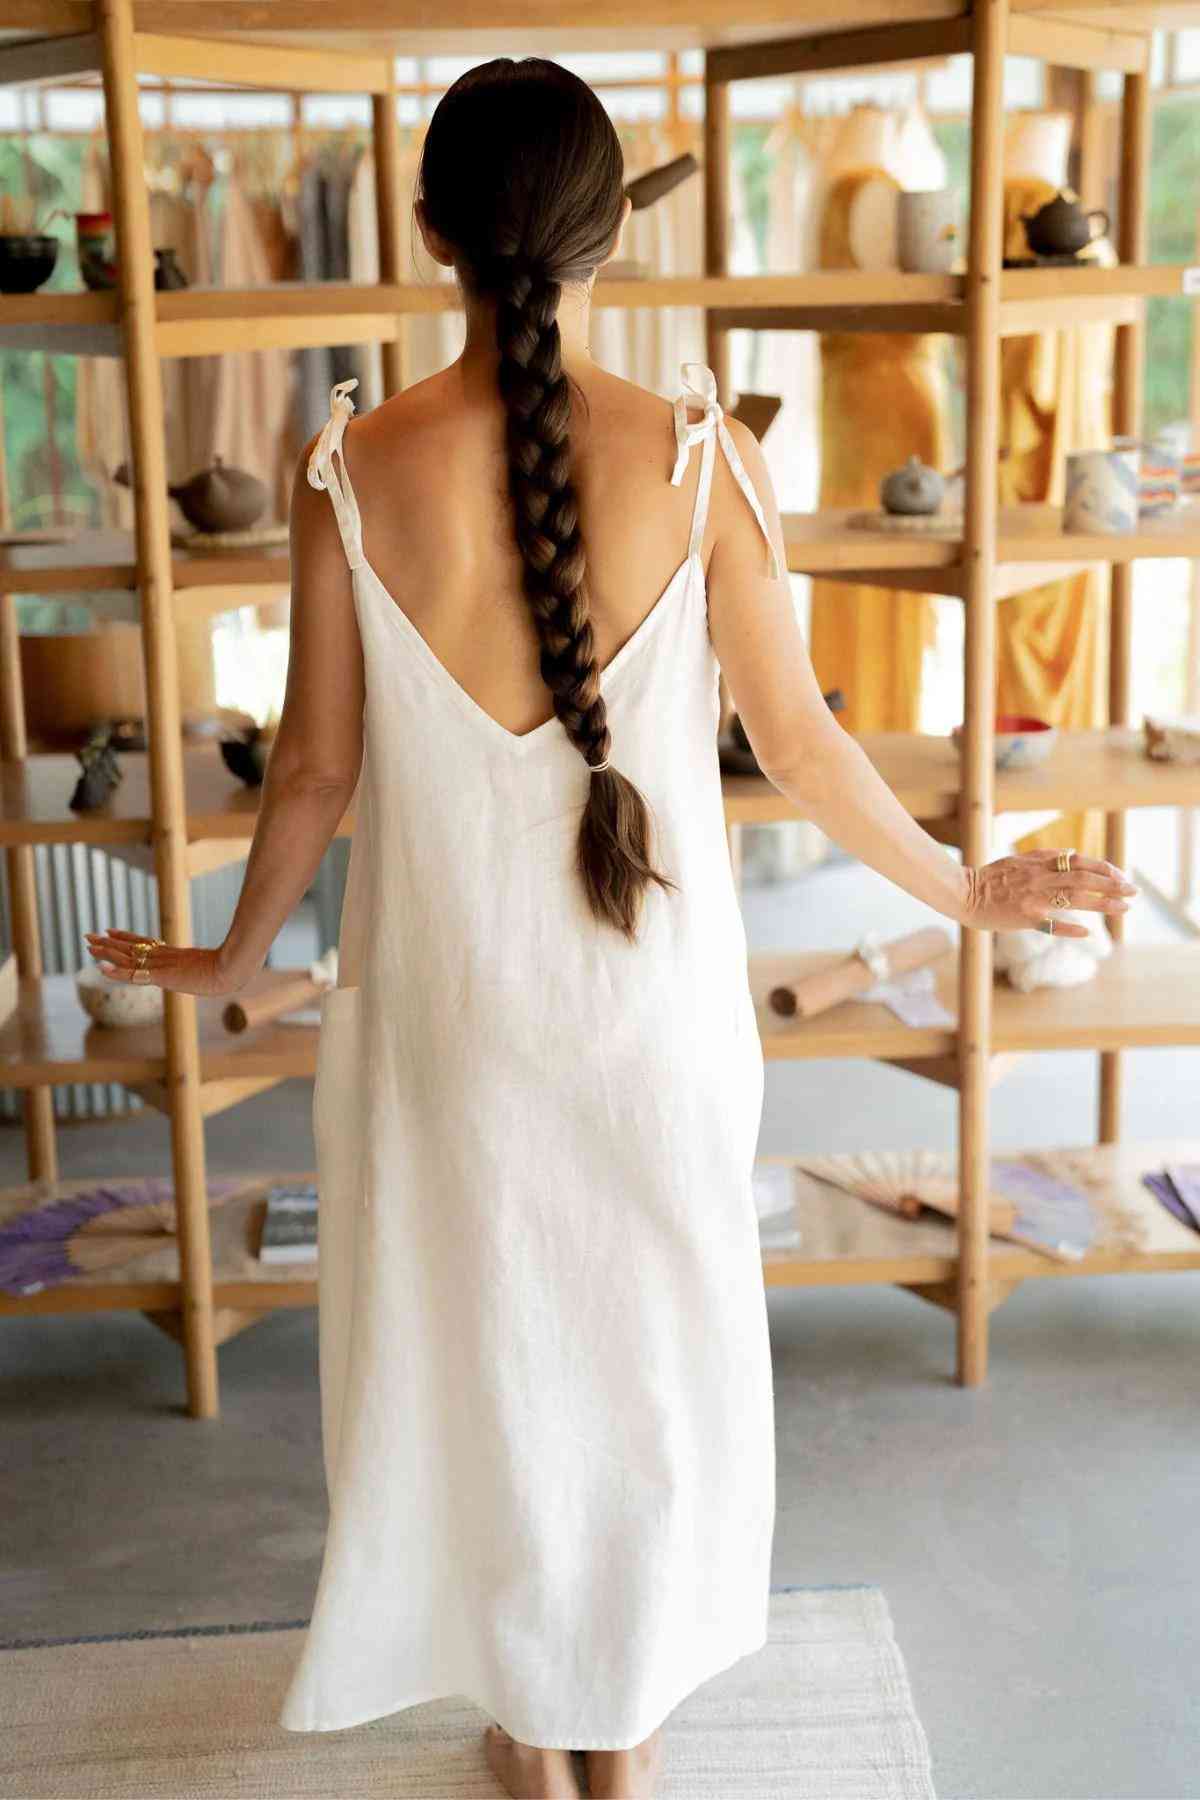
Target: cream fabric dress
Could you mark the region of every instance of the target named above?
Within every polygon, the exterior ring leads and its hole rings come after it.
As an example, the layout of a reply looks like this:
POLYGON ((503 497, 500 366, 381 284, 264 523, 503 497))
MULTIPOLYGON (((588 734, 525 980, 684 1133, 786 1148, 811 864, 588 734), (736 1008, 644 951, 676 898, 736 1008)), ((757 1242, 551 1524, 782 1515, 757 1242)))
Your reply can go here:
POLYGON ((341 935, 340 986, 325 998, 314 1106, 320 1192, 319 1341, 323 1442, 331 1514, 314 1612, 280 1717, 298 1732, 348 1727, 439 1696, 466 1695, 520 1740, 547 1747, 620 1748, 642 1741, 693 1688, 765 1642, 774 1505, 772 1378, 752 1176, 764 1068, 747 976, 746 943, 727 847, 717 755, 718 667, 709 635, 701 545, 715 455, 722 450, 763 523, 704 366, 684 365, 700 420, 676 400, 674 474, 665 408, 663 478, 681 482, 699 449, 695 510, 686 556, 658 600, 602 673, 615 763, 640 789, 655 814, 658 861, 678 891, 649 890, 637 944, 592 919, 573 863, 590 774, 556 718, 521 736, 501 726, 458 685, 370 568, 340 446, 354 383, 340 384, 307 474, 331 495, 351 567, 366 668, 366 751, 341 935))

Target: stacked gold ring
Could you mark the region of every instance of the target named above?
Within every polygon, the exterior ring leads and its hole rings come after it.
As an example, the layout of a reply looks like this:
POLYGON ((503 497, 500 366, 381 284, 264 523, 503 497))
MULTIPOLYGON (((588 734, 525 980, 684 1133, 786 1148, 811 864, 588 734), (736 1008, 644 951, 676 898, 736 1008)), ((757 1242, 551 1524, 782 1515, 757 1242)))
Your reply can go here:
POLYGON ((131 977, 132 982, 148 982, 150 978, 147 966, 147 961, 152 950, 163 946, 162 939, 138 940, 132 947, 135 963, 135 967, 131 977))
POLYGON ((1072 849, 1060 849, 1057 854, 1056 863, 1057 872, 1070 872, 1072 858, 1076 852, 1072 849))

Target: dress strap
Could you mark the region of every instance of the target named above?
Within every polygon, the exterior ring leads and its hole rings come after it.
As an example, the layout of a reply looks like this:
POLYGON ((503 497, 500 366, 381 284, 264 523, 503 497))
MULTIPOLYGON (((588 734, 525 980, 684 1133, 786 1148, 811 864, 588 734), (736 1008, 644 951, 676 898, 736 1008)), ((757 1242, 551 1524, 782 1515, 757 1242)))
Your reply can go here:
POLYGON ((702 543, 708 511, 716 446, 719 442, 734 477, 746 498, 758 522, 768 546, 772 579, 778 579, 781 573, 777 556, 757 494, 724 421, 723 410, 718 402, 716 378, 711 369, 700 363, 687 362, 682 365, 684 385, 673 404, 677 455, 671 478, 672 485, 681 485, 692 445, 702 443, 700 474, 688 547, 689 559, 698 554, 702 543), (702 406, 703 417, 695 422, 687 420, 688 402, 702 406))
POLYGON ((343 445, 344 431, 356 407, 349 394, 358 385, 357 378, 350 378, 334 386, 330 396, 330 416, 322 429, 307 465, 307 479, 312 488, 329 492, 348 562, 353 571, 364 563, 361 518, 345 464, 343 445), (334 458, 340 465, 340 474, 334 458))

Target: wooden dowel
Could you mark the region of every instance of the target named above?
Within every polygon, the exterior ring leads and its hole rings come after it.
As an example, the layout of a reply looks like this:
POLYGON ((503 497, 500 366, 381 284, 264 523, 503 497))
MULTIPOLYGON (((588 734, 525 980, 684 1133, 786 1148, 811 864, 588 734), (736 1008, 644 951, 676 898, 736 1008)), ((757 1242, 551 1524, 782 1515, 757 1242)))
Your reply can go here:
MULTIPOLYGON (((703 125, 704 234, 704 274, 723 275, 728 273, 729 259, 731 191, 730 184, 731 144, 728 85, 707 77, 707 62, 704 88, 705 106, 703 125)), ((716 378, 719 400, 725 405, 730 399, 730 363, 728 333, 710 314, 706 312, 706 359, 716 378)))
MULTIPOLYGON (((790 984, 782 984, 772 989, 768 997, 772 1010, 783 1016, 813 1017, 844 1001, 868 990, 880 979, 859 955, 851 953, 827 968, 814 972, 790 984)), ((951 947, 950 935, 940 927, 928 927, 900 937, 880 947, 889 967, 886 979, 892 979, 927 965, 947 953, 951 947)))
MULTIPOLYGON (((1150 115, 1148 75, 1138 73, 1124 76, 1121 110, 1121 151, 1117 247, 1122 264, 1141 264, 1146 256, 1150 115)), ((1126 562, 1112 568, 1110 610, 1108 708, 1110 725, 1128 725, 1131 705, 1131 653, 1134 565, 1126 562)), ((1119 326, 1116 331, 1113 406, 1113 433, 1137 437, 1141 430, 1144 338, 1141 321, 1119 326)), ((1119 1141, 1123 1067, 1121 1052, 1115 1050, 1101 1053, 1099 1077, 1098 1140, 1104 1144, 1119 1141)), ((1128 850, 1126 813, 1115 812, 1105 815, 1105 852, 1107 859, 1124 868, 1128 850)), ((1111 935, 1117 943, 1125 939, 1125 920, 1119 915, 1105 919, 1111 935)))
MULTIPOLYGON (((994 800, 994 722, 996 673, 995 578, 999 425, 999 314, 1003 218, 1003 73, 1008 10, 1006 0, 977 0, 972 15, 973 81, 971 144, 971 204, 966 287, 967 331, 966 358, 967 430, 964 535, 965 656, 964 663, 965 719, 960 824, 964 863, 977 867, 989 859, 994 800)), ((959 1158, 957 1378, 962 1385, 981 1385, 987 1374, 989 1147, 989 1077, 992 986, 992 941, 989 932, 963 928, 959 970, 959 1158)))
MULTIPOLYGON (((139 571, 154 846, 161 934, 169 944, 188 944, 191 933, 182 737, 174 617, 162 382, 157 350, 153 252, 135 65, 132 0, 96 0, 111 163, 112 193, 135 505, 134 524, 139 571)), ((207 1201, 196 1009, 194 997, 172 992, 165 995, 165 1044, 181 1281, 180 1294, 189 1409, 194 1417, 215 1417, 218 1404, 216 1350, 214 1338, 210 1228, 207 1201)))
MULTIPOLYGON (((380 273, 380 281, 386 285, 401 282, 402 202, 401 151, 394 77, 387 91, 373 96, 372 110, 380 273)), ((384 341, 381 347, 384 392, 387 397, 401 390, 405 383, 405 321, 401 318, 397 338, 384 341)))
POLYGON ((222 1021, 226 1030, 236 1034, 316 1003, 325 991, 324 985, 314 981, 307 970, 296 970, 288 977, 274 979, 260 991, 241 995, 227 1004, 222 1013, 222 1021))
MULTIPOLYGON (((35 854, 33 845, 18 845, 7 848, 5 858, 12 947, 21 977, 41 978, 43 969, 38 913, 35 854)), ((0 756, 6 761, 20 761, 28 753, 15 596, 4 592, 0 597, 0 756)), ((41 1086, 25 1090, 22 1103, 27 1169, 30 1181, 51 1183, 58 1179, 58 1162, 52 1086, 41 1086)), ((3 495, 5 523, 7 520, 7 494, 3 495)))

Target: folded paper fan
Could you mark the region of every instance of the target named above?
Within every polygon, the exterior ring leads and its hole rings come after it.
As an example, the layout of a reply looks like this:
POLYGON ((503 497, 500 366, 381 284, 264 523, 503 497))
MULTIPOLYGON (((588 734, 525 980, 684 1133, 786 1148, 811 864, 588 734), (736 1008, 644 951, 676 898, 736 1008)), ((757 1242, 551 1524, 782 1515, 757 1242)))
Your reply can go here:
MULTIPOLYGON (((1024 1157, 992 1158, 988 1233, 1061 1262, 1079 1261, 1095 1241, 1098 1225, 1095 1210, 1083 1184, 1060 1173, 1053 1153, 1037 1152, 1024 1157)), ((877 1152, 801 1159, 797 1165, 806 1172, 904 1217, 917 1218, 926 1208, 952 1218, 958 1214, 959 1186, 951 1158, 932 1150, 877 1152)))
MULTIPOLYGON (((18 1212, 0 1224, 0 1292, 20 1296, 37 1292, 80 1275, 119 1265, 160 1247, 166 1235, 175 1233, 175 1210, 169 1181, 133 1180, 87 1187, 18 1212)), ((210 1207, 230 1198, 244 1184, 234 1181, 211 1182, 208 1194, 210 1207)))
MULTIPOLYGON (((881 1207, 908 1218, 918 1218, 926 1208, 953 1218, 958 1210, 958 1179, 947 1171, 947 1158, 931 1149, 899 1152, 871 1152, 802 1159, 799 1166, 809 1173, 881 1207)), ((988 1229, 993 1235, 1008 1236, 1014 1221, 1014 1205, 999 1195, 992 1195, 988 1229)))

